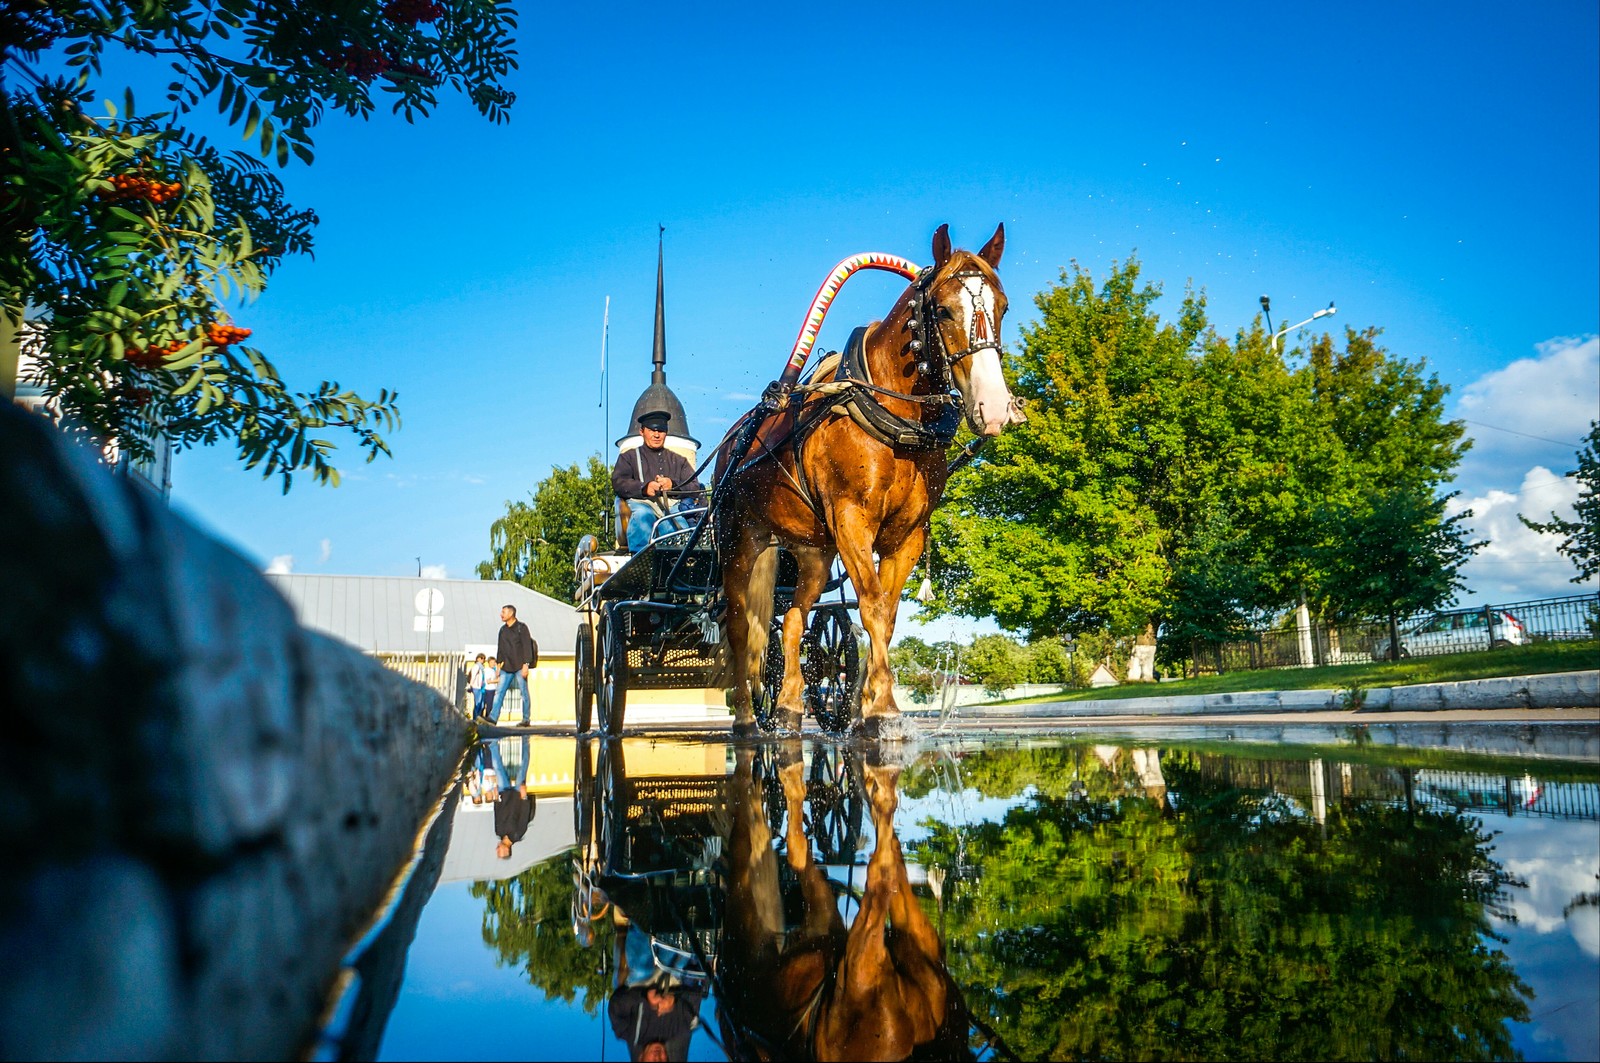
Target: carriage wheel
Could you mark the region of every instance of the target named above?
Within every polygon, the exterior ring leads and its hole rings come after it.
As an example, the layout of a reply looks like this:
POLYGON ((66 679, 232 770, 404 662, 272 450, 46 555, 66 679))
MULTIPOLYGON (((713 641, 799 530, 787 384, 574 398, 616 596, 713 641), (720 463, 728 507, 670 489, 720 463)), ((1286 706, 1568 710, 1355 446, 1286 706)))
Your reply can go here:
POLYGON ((626 647, 617 628, 622 618, 613 610, 602 617, 599 636, 600 675, 597 696, 602 730, 607 737, 620 735, 624 723, 626 706, 627 658, 626 647))
POLYGON ((624 794, 625 766, 621 742, 606 742, 601 744, 593 790, 593 825, 597 870, 607 874, 617 869, 615 865, 621 854, 612 851, 617 838, 626 836, 626 822, 627 802, 624 794))
POLYGON ((779 616, 773 619, 770 628, 759 695, 752 690, 752 707, 758 724, 763 731, 773 732, 780 726, 780 715, 777 705, 784 677, 784 657, 782 645, 783 619, 779 616))
POLYGON ((804 658, 802 670, 805 681, 805 701, 807 709, 827 733, 841 733, 849 728, 856 711, 861 687, 860 651, 847 610, 841 607, 830 607, 816 611, 812 624, 803 641, 804 658))
POLYGON ((811 834, 819 849, 824 863, 854 863, 863 832, 864 804, 862 786, 847 750, 825 747, 814 749, 808 784, 808 799, 811 834))
POLYGON ((589 739, 580 739, 575 744, 574 787, 574 837, 580 849, 580 858, 587 857, 594 821, 595 778, 589 739))
POLYGON ((576 731, 580 734, 588 732, 592 723, 595 694, 594 655, 593 627, 585 621, 579 625, 575 648, 574 670, 576 731))

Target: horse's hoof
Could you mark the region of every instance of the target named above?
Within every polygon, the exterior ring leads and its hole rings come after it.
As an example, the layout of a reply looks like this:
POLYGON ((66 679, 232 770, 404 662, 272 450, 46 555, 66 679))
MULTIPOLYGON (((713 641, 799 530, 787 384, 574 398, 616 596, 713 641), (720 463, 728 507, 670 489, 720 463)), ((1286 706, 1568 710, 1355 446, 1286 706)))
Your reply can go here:
POLYGON ((735 722, 732 726, 731 730, 733 741, 746 741, 758 739, 763 735, 757 723, 752 721, 743 723, 735 722))
POLYGON ((779 734, 797 736, 801 734, 803 727, 803 713, 798 710, 792 710, 784 713, 779 728, 779 734))

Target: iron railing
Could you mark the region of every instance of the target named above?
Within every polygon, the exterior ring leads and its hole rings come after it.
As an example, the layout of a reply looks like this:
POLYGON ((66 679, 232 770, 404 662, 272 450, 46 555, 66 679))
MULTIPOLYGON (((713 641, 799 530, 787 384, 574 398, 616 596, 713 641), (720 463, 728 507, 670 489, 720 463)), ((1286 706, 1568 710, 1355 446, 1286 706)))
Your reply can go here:
POLYGON ((466 655, 464 651, 427 653, 379 652, 371 655, 389 669, 431 687, 456 705, 471 708, 467 692, 466 655))
MULTIPOLYGON (((1584 594, 1421 614, 1404 619, 1398 624, 1401 657, 1427 656, 1546 642, 1591 640, 1600 637, 1600 594, 1584 594)), ((1190 648, 1190 669, 1200 673, 1372 662, 1389 659, 1390 635, 1387 623, 1326 624, 1313 620, 1305 630, 1294 627, 1256 632, 1241 639, 1218 643, 1194 642, 1190 648)))
POLYGON ((1348 800, 1365 801, 1568 820, 1600 820, 1600 782, 1548 782, 1531 773, 1509 774, 1387 767, 1319 760, 1261 760, 1223 755, 1201 754, 1200 775, 1209 781, 1246 790, 1282 794, 1311 809, 1348 800))

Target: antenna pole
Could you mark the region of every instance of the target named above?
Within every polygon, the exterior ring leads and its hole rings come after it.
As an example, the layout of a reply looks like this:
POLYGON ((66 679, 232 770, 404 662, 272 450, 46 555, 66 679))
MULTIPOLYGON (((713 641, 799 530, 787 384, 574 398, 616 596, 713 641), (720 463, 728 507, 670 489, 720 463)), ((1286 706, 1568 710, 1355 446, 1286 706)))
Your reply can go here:
POLYGON ((608 294, 605 299, 602 328, 602 336, 600 352, 600 372, 601 394, 599 403, 605 410, 604 426, 605 434, 600 452, 604 456, 609 440, 609 378, 607 372, 607 355, 610 299, 608 294))

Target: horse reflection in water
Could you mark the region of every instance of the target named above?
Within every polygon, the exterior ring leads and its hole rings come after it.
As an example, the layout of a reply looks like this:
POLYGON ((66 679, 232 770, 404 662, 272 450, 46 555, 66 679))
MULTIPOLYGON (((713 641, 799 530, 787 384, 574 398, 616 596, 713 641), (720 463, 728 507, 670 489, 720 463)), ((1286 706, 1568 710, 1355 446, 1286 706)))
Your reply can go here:
POLYGON ((727 908, 718 978, 723 1006, 719 1013, 729 1052, 739 1058, 841 1060, 849 1059, 974 1058, 968 1042, 969 1018, 962 996, 944 966, 942 941, 914 896, 894 824, 899 768, 868 764, 861 775, 876 837, 857 914, 847 930, 840 912, 838 892, 815 859, 805 828, 806 784, 798 739, 779 746, 777 774, 785 815, 783 855, 775 850, 761 783, 753 772, 754 751, 740 748, 729 792, 731 827, 728 848, 727 908))

